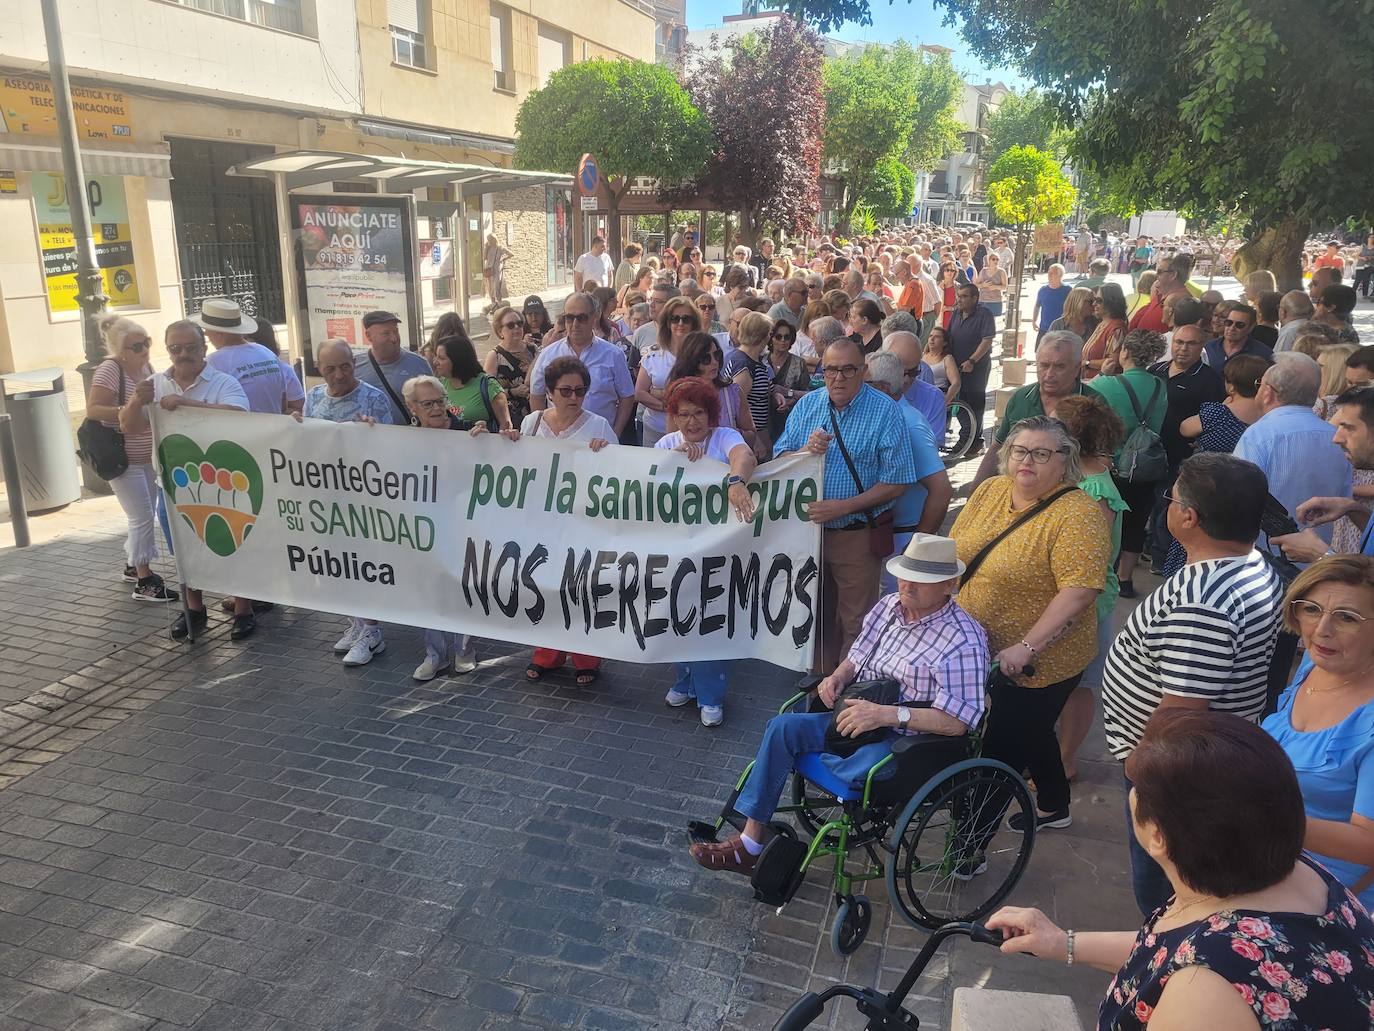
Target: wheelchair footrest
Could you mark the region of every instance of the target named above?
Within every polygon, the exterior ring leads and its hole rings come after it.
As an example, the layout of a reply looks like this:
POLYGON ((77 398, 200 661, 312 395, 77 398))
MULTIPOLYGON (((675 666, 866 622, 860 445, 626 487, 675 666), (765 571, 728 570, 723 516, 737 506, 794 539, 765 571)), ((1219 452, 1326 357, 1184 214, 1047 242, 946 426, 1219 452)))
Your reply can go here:
POLYGON ((693 820, 688 823, 687 831, 689 843, 706 842, 713 842, 718 840, 717 826, 714 822, 702 820, 693 820))
POLYGON ((760 856, 751 877, 751 882, 757 900, 771 906, 780 906, 791 900, 803 881, 802 864, 810 844, 782 835, 776 835, 768 842, 760 856))

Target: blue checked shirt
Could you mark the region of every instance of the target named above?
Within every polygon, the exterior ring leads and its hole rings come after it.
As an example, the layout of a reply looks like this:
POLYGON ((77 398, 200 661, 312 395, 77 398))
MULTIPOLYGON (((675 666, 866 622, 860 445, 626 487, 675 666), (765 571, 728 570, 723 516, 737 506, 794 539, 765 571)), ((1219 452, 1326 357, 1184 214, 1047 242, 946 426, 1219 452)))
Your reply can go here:
MULTIPOLYGON (((823 499, 842 500, 854 497, 879 483, 910 484, 917 481, 915 458, 908 430, 895 401, 865 383, 849 405, 835 413, 841 434, 862 483, 862 490, 857 487, 833 434, 830 418, 832 408, 827 390, 823 388, 809 392, 797 401, 774 448, 777 454, 802 450, 816 428, 833 435, 825 457, 823 499)), ((856 513, 825 523, 826 528, 834 529, 865 522, 862 513, 856 513)), ((871 509, 875 516, 892 507, 893 501, 871 509)))
POLYGON ((973 729, 984 709, 984 686, 989 666, 989 649, 984 629, 952 600, 934 613, 910 622, 900 608, 899 595, 893 594, 882 597, 864 619, 863 625, 846 658, 858 669, 856 680, 891 678, 899 682, 901 705, 925 701, 973 729))

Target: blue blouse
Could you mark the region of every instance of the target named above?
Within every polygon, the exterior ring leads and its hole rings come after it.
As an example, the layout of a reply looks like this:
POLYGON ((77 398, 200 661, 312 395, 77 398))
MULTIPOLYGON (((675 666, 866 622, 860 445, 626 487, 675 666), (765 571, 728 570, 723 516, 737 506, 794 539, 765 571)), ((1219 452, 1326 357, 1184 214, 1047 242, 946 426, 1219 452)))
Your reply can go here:
MULTIPOLYGON (((1374 820, 1374 701, 1358 707, 1337 725, 1310 732, 1297 731, 1292 724, 1292 710, 1297 693, 1313 666, 1304 661, 1292 683, 1280 698, 1277 711, 1264 720, 1262 726, 1283 748, 1295 767, 1307 814, 1313 818, 1348 823, 1353 813, 1374 820)), ((1341 883, 1351 888, 1365 876, 1369 868, 1346 861, 1312 853, 1341 883)), ((1374 884, 1359 893, 1360 902, 1368 909, 1374 904, 1374 884)))

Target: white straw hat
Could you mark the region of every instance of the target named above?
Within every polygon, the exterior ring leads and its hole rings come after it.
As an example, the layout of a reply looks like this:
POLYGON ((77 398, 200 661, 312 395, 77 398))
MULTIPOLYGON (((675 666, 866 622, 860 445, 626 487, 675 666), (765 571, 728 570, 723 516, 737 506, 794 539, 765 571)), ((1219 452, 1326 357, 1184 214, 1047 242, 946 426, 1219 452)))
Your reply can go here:
POLYGON ((208 298, 203 302, 201 311, 195 320, 205 329, 234 334, 247 334, 256 332, 257 328, 256 320, 242 313, 240 306, 235 301, 225 298, 208 298))
POLYGON ((958 559, 956 545, 952 539, 932 534, 914 533, 903 554, 888 559, 887 571, 898 579, 914 582, 937 583, 956 578, 965 571, 965 564, 958 559))

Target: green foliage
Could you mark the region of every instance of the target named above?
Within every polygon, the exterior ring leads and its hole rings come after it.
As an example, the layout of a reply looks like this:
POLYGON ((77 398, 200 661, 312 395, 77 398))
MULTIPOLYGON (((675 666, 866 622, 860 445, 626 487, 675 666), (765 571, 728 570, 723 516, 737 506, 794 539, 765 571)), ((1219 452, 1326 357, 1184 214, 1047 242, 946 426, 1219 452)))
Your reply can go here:
POLYGON ((583 152, 593 152, 605 178, 649 176, 670 184, 690 178, 701 170, 712 143, 710 125, 668 68, 629 59, 616 61, 593 60, 572 64, 554 73, 544 87, 529 94, 516 116, 516 168, 574 172, 583 152))
POLYGON ((859 203, 854 206, 850 215, 850 231, 859 236, 866 236, 874 234, 878 230, 878 225, 873 207, 869 204, 859 203))
POLYGON ((955 117, 964 84, 945 55, 920 54, 903 40, 891 47, 870 46, 856 54, 826 61, 823 72, 825 100, 824 157, 838 171, 845 185, 842 207, 846 214, 857 201, 882 161, 899 160, 910 168, 929 168, 958 145, 961 128, 955 117))
POLYGON ((862 186, 860 200, 872 209, 877 218, 902 218, 910 215, 915 198, 916 178, 912 170, 896 158, 886 158, 879 162, 862 186))
POLYGON ((1072 212, 1077 192, 1052 156, 1032 147, 1012 147, 994 162, 987 172, 986 193, 999 221, 1023 227, 1064 219, 1072 212))
POLYGON ((1068 143, 1065 132, 1057 127, 1055 109, 1043 94, 1033 90, 1024 95, 1008 94, 988 118, 985 129, 987 136, 983 156, 986 161, 993 162, 1013 146, 1030 146, 1062 159, 1068 143))

